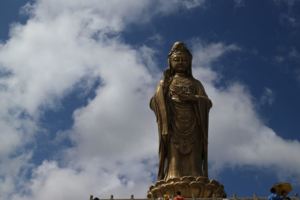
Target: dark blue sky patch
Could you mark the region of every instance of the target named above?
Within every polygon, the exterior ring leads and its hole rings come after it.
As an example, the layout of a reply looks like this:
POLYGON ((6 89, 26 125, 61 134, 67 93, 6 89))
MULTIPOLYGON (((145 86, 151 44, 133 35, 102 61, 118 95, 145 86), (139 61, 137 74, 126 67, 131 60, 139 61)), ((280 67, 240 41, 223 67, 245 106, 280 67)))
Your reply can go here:
MULTIPOLYGON (((73 112, 77 109, 86 106, 90 100, 96 96, 96 90, 100 84, 100 80, 96 80, 91 87, 86 90, 86 87, 75 86, 73 90, 61 100, 59 109, 52 110, 54 109, 44 110, 40 118, 39 125, 43 129, 38 133, 36 134, 35 151, 32 159, 34 163, 39 164, 43 162, 45 158, 50 159, 57 158, 58 154, 64 149, 71 147, 73 145, 70 139, 65 131, 71 129, 74 122, 73 116, 73 112)), ((84 82, 85 80, 81 80, 84 82)))
POLYGON ((128 184, 129 179, 128 178, 126 175, 122 174, 120 174, 119 176, 118 174, 118 179, 119 179, 122 185, 127 186, 128 184))
POLYGON ((0 20, 1 29, 0 27, 0 43, 1 41, 5 41, 8 39, 9 35, 9 28, 12 23, 19 23, 23 24, 28 20, 28 16, 25 15, 20 13, 20 9, 29 2, 33 2, 33 0, 1 0, 0 11, 1 15, 0 20))
MULTIPOLYGON (((223 172, 217 178, 225 187, 226 192, 228 197, 232 197, 234 193, 239 197, 253 197, 254 192, 258 196, 266 196, 270 193, 270 189, 272 185, 278 181, 278 177, 275 176, 273 170, 268 168, 258 168, 243 166, 244 167, 225 168, 223 172)), ((284 181, 289 181, 294 187, 294 188, 290 195, 300 192, 300 187, 295 182, 292 178, 288 178, 284 181)))

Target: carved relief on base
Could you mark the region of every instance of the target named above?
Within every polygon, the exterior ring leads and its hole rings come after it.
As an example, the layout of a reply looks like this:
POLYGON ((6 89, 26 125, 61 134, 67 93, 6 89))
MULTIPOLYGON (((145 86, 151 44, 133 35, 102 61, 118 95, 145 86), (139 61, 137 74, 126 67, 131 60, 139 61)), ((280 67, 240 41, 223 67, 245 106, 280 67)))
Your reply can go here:
POLYGON ((161 180, 156 182, 156 184, 151 186, 150 187, 147 195, 148 199, 154 198, 163 197, 164 194, 167 194, 171 196, 175 196, 177 191, 180 191, 183 196, 187 198, 195 197, 196 198, 208 198, 212 197, 221 198, 226 196, 226 194, 224 190, 224 186, 215 180, 210 180, 206 177, 199 177, 185 176, 185 177, 169 179, 168 181, 161 180))

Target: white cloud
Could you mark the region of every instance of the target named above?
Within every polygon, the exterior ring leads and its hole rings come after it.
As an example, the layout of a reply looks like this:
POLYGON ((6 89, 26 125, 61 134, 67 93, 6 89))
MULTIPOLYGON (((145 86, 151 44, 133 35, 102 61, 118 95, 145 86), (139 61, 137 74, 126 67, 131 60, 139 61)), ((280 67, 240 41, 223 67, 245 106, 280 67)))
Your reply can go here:
POLYGON ((281 63, 285 61, 285 57, 281 55, 278 55, 274 57, 274 61, 278 63, 281 63))
MULTIPOLYGON (((285 140, 277 135, 272 129, 265 125, 255 110, 255 106, 261 102, 253 98, 245 86, 237 82, 233 82, 227 87, 221 88, 217 88, 213 85, 220 78, 209 68, 195 68, 196 74, 194 75, 203 82, 208 94, 212 100, 213 104, 210 117, 209 146, 209 156, 212 167, 211 171, 214 176, 225 167, 252 166, 262 168, 267 167, 273 169, 277 176, 284 179, 290 176, 294 176, 300 179, 300 172, 299 168, 300 164, 297 153, 300 151, 300 142, 296 140, 285 140)), ((199 54, 209 66, 214 64, 210 61, 209 57, 202 56, 206 52, 210 52, 210 57, 216 59, 230 51, 240 49, 237 47, 227 46, 219 42, 217 51, 211 51, 211 44, 205 49, 201 43, 194 46, 194 57, 197 57, 198 52, 203 52, 199 54)), ((273 96, 272 91, 266 87, 267 100, 271 103, 273 96)), ((195 64, 195 66, 201 66, 200 58, 195 64)))
POLYGON ((193 47, 196 55, 193 55, 193 61, 195 64, 205 68, 211 67, 214 61, 225 53, 227 53, 233 51, 237 51, 242 50, 237 45, 233 44, 228 45, 218 42, 220 43, 214 43, 208 44, 198 39, 193 39, 195 40, 192 40, 193 47))
MULTIPOLYGON (((145 118, 152 117, 148 108, 148 98, 154 82, 151 74, 157 70, 152 68, 154 64, 151 59, 153 50, 145 46, 137 50, 123 43, 118 36, 122 30, 132 23, 144 23, 157 16, 170 14, 181 9, 189 9, 203 4, 204 0, 194 1, 181 1, 175 0, 171 3, 160 0, 152 1, 148 0, 142 1, 137 0, 123 1, 115 0, 107 1, 85 0, 59 1, 39 0, 27 5, 23 10, 29 14, 30 18, 25 25, 15 24, 10 31, 10 39, 0 46, 0 64, 1 72, 7 72, 6 76, 1 78, 0 105, 1 153, 0 162, 5 162, 7 166, 11 166, 17 159, 16 155, 24 156, 15 171, 8 173, 9 168, 3 168, 0 172, 1 193, 4 199, 10 199, 10 195, 14 193, 13 199, 63 199, 67 197, 82 199, 91 183, 97 188, 91 192, 101 191, 98 186, 99 178, 106 175, 109 182, 103 182, 101 186, 106 192, 113 191, 117 188, 125 194, 131 190, 122 189, 121 179, 117 177, 123 174, 130 176, 128 186, 133 192, 138 187, 145 188, 145 184, 150 182, 151 174, 146 174, 137 176, 135 172, 150 171, 149 164, 145 164, 139 159, 153 156, 155 147, 149 144, 155 143, 155 122, 149 123, 145 118), (41 128, 36 125, 44 109, 56 109, 61 99, 80 84, 85 84, 80 87, 90 87, 84 83, 82 79, 98 80, 100 78, 102 87, 97 90, 97 97, 91 101, 88 106, 77 111, 74 115, 76 122, 71 133, 77 148, 69 151, 66 155, 73 155, 78 152, 78 160, 68 156, 63 166, 59 166, 55 161, 45 162, 34 171, 35 173, 30 182, 18 185, 21 181, 22 166, 26 168, 31 155, 24 150, 30 142, 34 139, 33 135, 41 128), (120 164, 119 158, 127 157, 129 153, 131 163, 120 164), (93 157, 97 160, 91 168, 85 161, 93 157), (102 159, 110 148, 111 162, 102 159), (99 134, 99 123, 103 124, 103 132, 99 134), (89 130, 86 136, 79 131, 89 130), (125 143, 129 139, 136 142, 130 144, 125 143), (84 183, 88 183, 86 188, 80 189, 84 183), (71 163, 75 163, 78 168, 72 168, 71 163), (143 145, 143 151, 135 151, 143 145), (111 169, 109 174, 102 168, 111 169), (92 172, 99 167, 100 172, 92 172), (77 191, 76 196, 71 195, 74 191, 77 191), (146 115, 137 115, 145 111, 146 115), (106 148, 109 141, 111 146, 106 148), (121 167, 120 172, 115 171, 121 167), (68 194, 64 193, 63 188, 68 194), (19 153, 23 151, 24 155, 19 153)), ((145 194, 141 189, 140 194, 145 194)))
POLYGON ((291 47, 283 53, 274 57, 274 61, 280 64, 282 63, 287 64, 289 70, 293 70, 291 71, 294 72, 294 78, 296 78, 296 80, 299 80, 299 66, 298 68, 300 61, 300 53, 298 49, 294 47, 291 47))
POLYGON ((279 22, 282 23, 280 24, 284 26, 288 25, 294 28, 299 26, 299 23, 297 19, 293 14, 294 13, 289 12, 287 13, 283 13, 280 15, 279 22))
MULTIPOLYGON (((73 128, 75 147, 66 152, 67 166, 55 169, 57 173, 62 173, 68 170, 77 170, 78 174, 73 178, 89 179, 88 183, 98 188, 89 187, 91 193, 106 198, 111 194, 118 196, 128 196, 132 193, 139 197, 143 197, 151 181, 151 173, 155 173, 156 154, 157 148, 157 138, 153 133, 157 132, 153 114, 151 114, 148 105, 149 96, 153 91, 154 86, 150 84, 150 88, 142 86, 146 91, 140 96, 138 92, 133 96, 128 95, 135 90, 140 79, 136 79, 139 75, 148 76, 141 71, 134 76, 128 72, 116 73, 110 70, 119 70, 121 69, 109 69, 107 77, 107 83, 104 87, 100 87, 95 98, 86 107, 82 108, 75 113, 75 124, 73 128), (95 176, 105 180, 105 185, 89 178, 95 176), (124 85, 122 76, 131 76, 132 80, 124 85), (143 163, 141 159, 147 159, 148 163, 143 163), (111 91, 119 91, 118 93, 111 91)), ((259 167, 272 167, 276 173, 284 171, 287 175, 294 175, 299 176, 299 163, 295 160, 300 146, 298 141, 286 141, 279 137, 269 128, 263 124, 255 111, 253 99, 245 87, 239 83, 233 83, 227 88, 217 89, 214 84, 220 76, 210 69, 211 65, 202 68, 196 67, 202 64, 196 61, 198 56, 210 51, 210 58, 203 57, 202 62, 211 64, 222 56, 231 51, 239 50, 238 47, 227 46, 221 43, 205 45, 200 44, 194 46, 195 68, 195 76, 202 80, 210 97, 213 101, 214 105, 211 115, 210 128, 210 139, 209 153, 213 176, 225 166, 235 167, 249 165, 259 167), (216 51, 212 51, 216 46, 220 47, 216 51)), ((32 191, 45 191, 44 195, 51 196, 51 192, 47 192, 47 188, 41 187, 32 191)), ((78 195, 71 194, 78 197, 87 190, 79 190, 78 195)), ((134 70, 137 63, 133 62, 129 64, 134 70)), ((71 185, 74 190, 78 186, 72 181, 71 185)), ((44 181, 54 181, 50 176, 44 181)), ((142 79, 147 82, 147 78, 142 79)))
POLYGON ((0 180, 1 184, 0 185, 0 199, 10 199, 10 195, 14 193, 17 186, 20 191, 25 182, 24 182, 26 174, 31 167, 32 167, 28 162, 31 156, 31 153, 25 152, 20 155, 7 158, 8 157, 5 158, 1 157, 0 164, 1 165, 0 172, 1 177, 0 180))
POLYGON ((203 5, 205 2, 205 0, 184 0, 186 1, 181 1, 184 6, 189 9, 197 7, 203 5))
POLYGON ((300 59, 300 52, 298 51, 296 50, 298 49, 292 48, 289 53, 289 55, 288 53, 289 58, 294 59, 300 59))
POLYGON ((260 104, 263 105, 270 105, 268 106, 272 105, 272 102, 273 104, 275 98, 274 96, 274 92, 269 88, 265 87, 262 95, 260 99, 260 104))
POLYGON ((273 0, 276 6, 281 6, 281 13, 279 16, 279 21, 282 26, 290 26, 291 28, 295 28, 299 27, 299 21, 297 15, 297 9, 298 11, 297 5, 300 1, 298 0, 273 0))
POLYGON ((68 198, 77 199, 87 199, 91 193, 92 194, 99 197, 108 199, 111 194, 116 198, 126 197, 129 198, 132 193, 145 195, 144 189, 149 185, 151 181, 147 172, 149 170, 154 167, 152 163, 143 163, 140 161, 135 161, 124 163, 125 164, 119 163, 115 165, 108 162, 93 159, 81 166, 77 166, 59 167, 57 163, 53 161, 51 162, 46 161, 35 170, 31 181, 24 190, 28 191, 22 194, 24 195, 17 194, 13 195, 11 199, 16 200, 21 200, 42 199, 49 200, 54 198, 59 199, 64 199, 68 198), (143 171, 147 173, 136 173, 143 171))
POLYGON ((235 6, 238 7, 244 7, 245 5, 245 0, 234 0, 235 6))
MULTIPOLYGON (((154 114, 150 111, 148 103, 161 73, 155 67, 154 50, 148 47, 133 48, 119 39, 118 34, 131 23, 144 23, 156 16, 167 14, 183 9, 190 9, 204 4, 204 0, 184 1, 175 0, 171 3, 162 0, 150 1, 125 1, 69 0, 65 1, 39 0, 27 8, 31 14, 30 20, 24 25, 16 25, 11 31, 11 39, 0 47, 0 66, 12 74, 1 81, 3 88, 0 92, 1 103, 0 129, 6 131, 0 135, 10 144, 6 146, 1 142, 1 162, 7 163, 7 167, 0 172, 5 178, 0 180, 2 198, 15 200, 56 199, 81 199, 88 198, 89 194, 106 197, 111 194, 121 197, 128 196, 133 193, 138 197, 144 197, 151 182, 152 174, 156 172, 158 141, 154 114), (81 84, 84 78, 95 80, 99 78, 101 83, 96 92, 96 97, 85 106, 76 110, 72 129, 67 131, 73 142, 73 147, 60 154, 62 162, 46 160, 38 167, 26 166, 32 153, 25 153, 18 158, 9 156, 32 140, 32 136, 39 128, 35 124, 44 108, 55 108, 61 99, 71 91, 76 85, 81 84), (16 183, 25 179, 19 177, 23 168, 32 168, 34 176, 27 182, 16 183)), ((210 135, 210 159, 216 171, 227 165, 237 166, 241 165, 272 166, 299 175, 299 164, 292 153, 299 151, 299 142, 283 140, 261 122, 255 111, 251 96, 243 85, 234 82, 227 88, 217 89, 214 84, 220 76, 210 68, 218 58, 229 52, 240 50, 236 45, 226 45, 222 43, 207 44, 199 42, 194 45, 194 73, 203 83, 214 104, 211 114, 210 135), (284 157, 284 163, 276 158, 272 152, 282 155, 291 154, 291 159, 284 157)))
POLYGON ((212 85, 221 78, 221 74, 219 74, 212 70, 211 68, 218 59, 225 54, 228 53, 235 51, 240 51, 241 49, 237 45, 233 44, 227 45, 220 42, 218 43, 209 43, 209 44, 198 39, 193 39, 191 43, 192 43, 193 55, 193 65, 196 67, 193 67, 193 72, 195 76, 199 78, 199 80, 200 80, 211 85, 212 85))

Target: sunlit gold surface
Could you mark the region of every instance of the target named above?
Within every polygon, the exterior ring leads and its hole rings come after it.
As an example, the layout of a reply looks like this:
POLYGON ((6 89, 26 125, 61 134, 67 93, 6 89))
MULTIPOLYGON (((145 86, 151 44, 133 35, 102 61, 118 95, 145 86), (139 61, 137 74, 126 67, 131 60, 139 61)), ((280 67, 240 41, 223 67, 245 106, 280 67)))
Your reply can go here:
POLYGON ((205 91, 200 81, 196 80, 192 75, 192 70, 191 66, 192 60, 192 55, 182 42, 176 42, 172 48, 168 58, 169 68, 165 70, 163 79, 159 83, 155 93, 150 102, 150 106, 156 115, 159 135, 159 159, 158 182, 153 186, 151 186, 148 192, 148 197, 158 197, 164 194, 174 195, 178 189, 187 197, 210 197, 214 196, 218 197, 222 197, 225 193, 222 185, 215 181, 209 181, 208 177, 207 160, 208 128, 208 114, 212 104, 205 91))

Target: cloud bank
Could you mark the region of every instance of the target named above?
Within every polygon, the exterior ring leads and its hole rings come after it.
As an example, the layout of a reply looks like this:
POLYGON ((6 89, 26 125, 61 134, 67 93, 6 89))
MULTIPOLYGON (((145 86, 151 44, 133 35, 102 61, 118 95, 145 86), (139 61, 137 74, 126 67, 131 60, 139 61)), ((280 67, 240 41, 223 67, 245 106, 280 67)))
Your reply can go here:
MULTIPOLYGON (((79 0, 58 1, 48 0, 40 0, 24 7, 31 17, 25 25, 16 24, 11 30, 10 39, 0 46, 0 67, 1 71, 0 88, 1 107, 0 112, 1 145, 0 162, 6 166, 0 169, 0 198, 17 200, 86 199, 90 193, 104 198, 113 193, 116 197, 129 197, 131 193, 143 198, 156 173, 158 141, 155 117, 148 107, 149 100, 159 79, 161 71, 153 62, 155 49, 145 46, 135 48, 121 40, 120 36, 123 30, 132 23, 141 24, 151 21, 153 17, 169 15, 177 11, 192 9, 204 5, 204 0, 179 1, 175 0, 170 4, 162 0, 150 1, 101 1, 91 0, 87 1, 79 0), (73 114, 74 123, 70 129, 63 132, 72 142, 72 147, 59 151, 57 161, 46 158, 42 164, 37 166, 32 164, 31 156, 38 150, 30 147, 37 133, 44 128, 38 123, 41 115, 48 109, 56 109, 62 99, 79 86, 90 90, 90 82, 101 80, 95 91, 96 95, 86 106, 78 108, 73 114)), ((192 47, 194 59, 194 75, 201 80, 214 104, 210 117, 209 156, 212 172, 219 172, 226 166, 242 166, 271 167, 275 170, 283 170, 288 174, 300 177, 299 164, 294 153, 300 151, 299 141, 286 141, 276 135, 273 130, 264 124, 255 110, 255 101, 244 85, 234 82, 227 87, 217 88, 216 83, 222 76, 211 69, 223 55, 241 50, 236 44, 212 43, 204 43, 199 40, 194 42, 192 47)))

